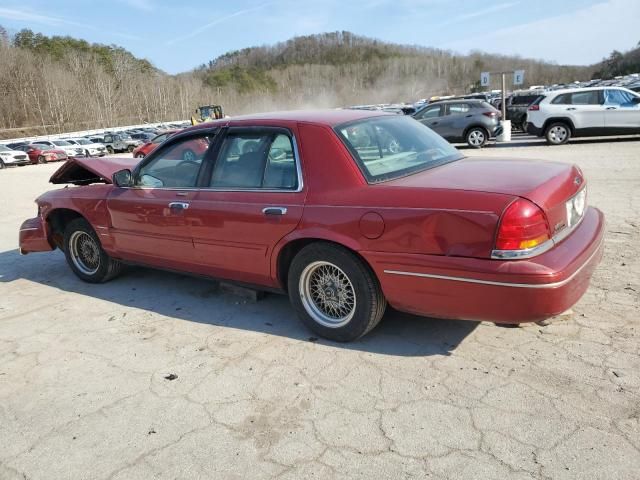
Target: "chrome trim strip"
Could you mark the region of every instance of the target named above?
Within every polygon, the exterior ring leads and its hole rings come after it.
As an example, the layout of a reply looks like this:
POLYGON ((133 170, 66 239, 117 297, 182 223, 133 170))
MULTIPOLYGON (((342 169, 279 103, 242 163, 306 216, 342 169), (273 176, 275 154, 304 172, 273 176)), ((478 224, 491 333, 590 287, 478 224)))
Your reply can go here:
POLYGON ((538 284, 516 283, 502 282, 483 280, 464 277, 458 277, 442 275, 400 271, 392 270, 384 270, 384 273, 388 274, 426 278, 454 281, 495 286, 521 288, 545 289, 549 289, 561 287, 573 280, 591 261, 599 252, 603 242, 603 239, 592 254, 575 272, 565 279, 559 282, 538 284))
POLYGON ((30 227, 28 228, 23 228, 19 230, 20 232, 27 231, 31 231, 40 230, 40 228, 36 227, 30 227))

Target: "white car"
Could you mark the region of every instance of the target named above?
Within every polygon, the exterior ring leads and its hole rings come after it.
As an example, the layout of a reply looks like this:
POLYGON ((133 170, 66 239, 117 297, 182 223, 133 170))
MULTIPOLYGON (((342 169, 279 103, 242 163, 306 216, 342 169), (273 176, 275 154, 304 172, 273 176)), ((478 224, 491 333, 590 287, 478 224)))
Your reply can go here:
POLYGON ((527 113, 527 132, 540 137, 544 136, 549 144, 554 145, 564 144, 572 137, 619 135, 640 134, 640 95, 626 88, 614 86, 557 90, 545 93, 542 97, 529 106, 527 113))
POLYGON ((71 144, 78 147, 83 148, 87 157, 101 157, 106 155, 106 147, 102 144, 93 142, 85 138, 67 138, 66 141, 71 144))
POLYGON ((13 150, 5 145, 0 145, 0 170, 8 166, 20 166, 28 164, 30 161, 28 156, 25 152, 13 150))
POLYGON ((65 140, 56 139, 51 141, 43 140, 34 141, 33 144, 36 145, 45 145, 52 149, 64 150, 68 157, 84 157, 85 155, 84 149, 77 145, 73 145, 65 140))

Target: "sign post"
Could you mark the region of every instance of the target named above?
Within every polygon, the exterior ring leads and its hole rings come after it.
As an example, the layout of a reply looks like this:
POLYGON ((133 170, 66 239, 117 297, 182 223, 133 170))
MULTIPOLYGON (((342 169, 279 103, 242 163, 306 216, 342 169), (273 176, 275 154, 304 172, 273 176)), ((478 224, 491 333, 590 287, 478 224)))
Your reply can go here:
POLYGON ((510 71, 490 72, 481 72, 480 79, 480 85, 483 87, 489 87, 492 74, 501 74, 501 124, 503 128, 503 132, 496 138, 500 142, 509 142, 511 139, 511 122, 506 119, 506 75, 509 74, 513 75, 513 85, 522 85, 524 82, 524 70, 514 70, 510 71))

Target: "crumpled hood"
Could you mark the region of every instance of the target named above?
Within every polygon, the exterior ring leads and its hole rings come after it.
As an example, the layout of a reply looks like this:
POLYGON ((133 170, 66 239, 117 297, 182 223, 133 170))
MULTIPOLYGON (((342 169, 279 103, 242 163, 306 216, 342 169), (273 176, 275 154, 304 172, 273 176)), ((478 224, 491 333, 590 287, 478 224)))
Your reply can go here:
POLYGON ((66 184, 87 185, 93 183, 101 183, 112 184, 112 175, 116 172, 123 169, 132 169, 139 163, 140 159, 128 158, 110 157, 96 158, 90 157, 88 158, 71 158, 64 163, 51 177, 49 181, 54 184, 66 184))

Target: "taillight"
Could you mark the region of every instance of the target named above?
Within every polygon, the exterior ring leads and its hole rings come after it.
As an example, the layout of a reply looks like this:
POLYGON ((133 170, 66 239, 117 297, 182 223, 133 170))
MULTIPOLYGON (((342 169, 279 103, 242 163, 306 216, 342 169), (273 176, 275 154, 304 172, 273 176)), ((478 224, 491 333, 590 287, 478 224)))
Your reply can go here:
POLYGON ((483 116, 484 115, 491 118, 495 118, 499 116, 500 114, 499 112, 493 111, 486 111, 488 112, 483 112, 483 116))
POLYGON ((539 105, 537 104, 532 104, 534 105, 530 105, 528 108, 529 111, 539 111, 540 109, 539 105))
POLYGON ((551 238, 549 224, 543 211, 537 206, 528 200, 522 199, 518 199, 511 204, 506 210, 501 219, 498 229, 495 250, 526 250, 539 246, 551 238))

